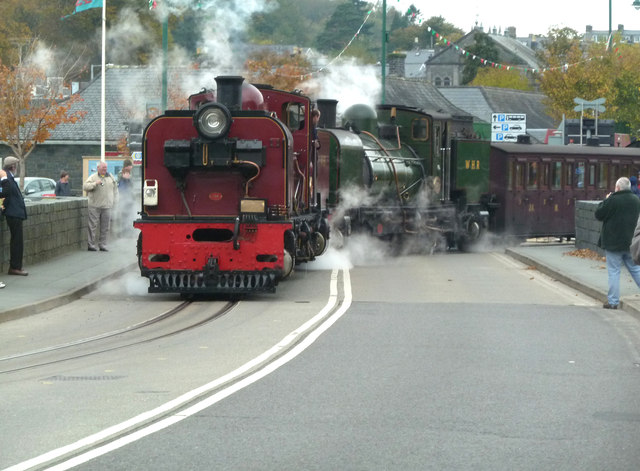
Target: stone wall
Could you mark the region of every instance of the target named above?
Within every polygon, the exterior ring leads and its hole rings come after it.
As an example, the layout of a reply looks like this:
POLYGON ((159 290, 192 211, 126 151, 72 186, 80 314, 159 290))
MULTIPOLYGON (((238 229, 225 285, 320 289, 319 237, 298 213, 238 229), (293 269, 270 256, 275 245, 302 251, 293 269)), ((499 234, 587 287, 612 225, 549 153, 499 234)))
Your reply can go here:
POLYGON ((575 245, 577 249, 590 249, 604 256, 604 252, 597 244, 599 239, 602 223, 596 219, 594 213, 600 201, 576 201, 575 218, 575 245))
MULTIPOLYGON (((43 199, 39 201, 26 201, 27 219, 24 223, 24 254, 23 265, 28 270, 29 266, 42 261, 56 257, 70 251, 86 248, 87 244, 87 198, 81 197, 60 197, 53 199, 43 199)), ((0 224, 0 273, 6 272, 9 267, 9 250, 10 234, 4 216, 0 224)))

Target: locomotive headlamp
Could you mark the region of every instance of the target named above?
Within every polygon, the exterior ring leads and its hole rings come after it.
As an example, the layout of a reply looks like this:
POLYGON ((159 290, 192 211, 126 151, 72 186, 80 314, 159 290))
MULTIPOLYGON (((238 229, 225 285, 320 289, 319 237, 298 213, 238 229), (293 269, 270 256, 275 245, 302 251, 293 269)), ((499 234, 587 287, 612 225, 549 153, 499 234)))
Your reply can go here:
POLYGON ((157 180, 153 179, 149 179, 144 181, 143 194, 143 204, 146 206, 158 206, 158 184, 157 180))
POLYGON ((225 106, 215 103, 207 103, 199 108, 194 117, 194 124, 200 136, 206 139, 216 139, 226 135, 230 127, 232 121, 230 112, 225 106))

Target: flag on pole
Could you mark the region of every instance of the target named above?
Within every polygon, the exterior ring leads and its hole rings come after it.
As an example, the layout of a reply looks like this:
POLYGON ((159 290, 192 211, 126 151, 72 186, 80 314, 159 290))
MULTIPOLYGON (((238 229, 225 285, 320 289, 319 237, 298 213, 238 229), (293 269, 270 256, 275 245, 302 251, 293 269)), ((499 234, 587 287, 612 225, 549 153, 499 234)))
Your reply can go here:
POLYGON ((158 8, 157 7, 157 1, 155 0, 149 0, 149 8, 150 10, 158 8))
POLYGON ((103 0, 76 0, 75 9, 73 13, 62 18, 67 18, 72 15, 92 8, 103 8, 103 0))

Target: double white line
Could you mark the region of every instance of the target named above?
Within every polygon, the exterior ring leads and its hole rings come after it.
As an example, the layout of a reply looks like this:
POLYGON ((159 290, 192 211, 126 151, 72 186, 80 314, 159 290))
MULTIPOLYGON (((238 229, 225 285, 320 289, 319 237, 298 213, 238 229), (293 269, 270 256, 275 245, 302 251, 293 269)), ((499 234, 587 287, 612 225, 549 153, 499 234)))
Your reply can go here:
POLYGON ((66 470, 108 453, 168 427, 194 415, 273 372, 296 357, 312 344, 344 314, 351 305, 352 297, 349 271, 334 269, 331 275, 329 300, 320 312, 268 350, 235 370, 211 382, 182 395, 156 408, 73 443, 46 453, 8 468, 4 471, 22 471, 51 461, 121 435, 107 444, 100 446, 47 469, 57 471, 66 470), (226 383, 230 383, 227 387, 178 412, 149 425, 125 435, 126 431, 163 416, 175 409, 179 408, 203 395, 220 387, 226 383), (339 306, 338 281, 340 270, 343 274, 343 300, 339 306), (247 374, 258 367, 256 372, 247 374))

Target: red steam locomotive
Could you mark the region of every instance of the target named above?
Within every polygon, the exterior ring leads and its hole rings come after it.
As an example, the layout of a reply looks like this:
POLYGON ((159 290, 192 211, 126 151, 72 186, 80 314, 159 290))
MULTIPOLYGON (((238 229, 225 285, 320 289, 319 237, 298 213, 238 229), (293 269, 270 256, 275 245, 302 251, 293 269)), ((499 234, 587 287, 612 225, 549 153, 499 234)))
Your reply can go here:
POLYGON ((312 260, 325 251, 329 235, 327 212, 320 206, 326 197, 316 193, 315 149, 310 119, 311 103, 308 97, 245 83, 241 76, 216 77, 217 88, 215 92, 205 90, 189 98, 189 110, 169 110, 149 123, 143 133, 142 190, 142 210, 134 225, 140 232, 137 247, 138 261, 142 276, 150 278, 149 292, 206 293, 225 293, 236 294, 260 291, 273 291, 280 280, 288 276, 296 263, 312 260))

